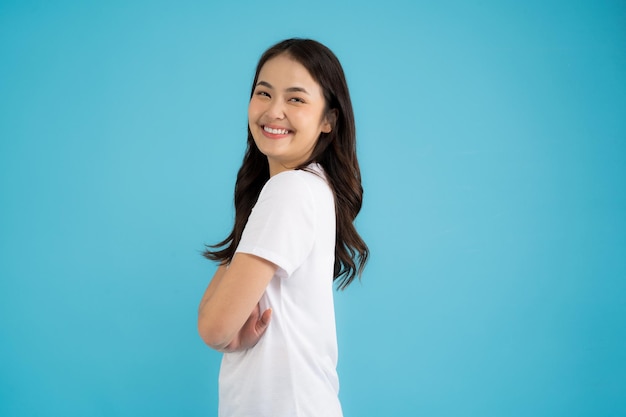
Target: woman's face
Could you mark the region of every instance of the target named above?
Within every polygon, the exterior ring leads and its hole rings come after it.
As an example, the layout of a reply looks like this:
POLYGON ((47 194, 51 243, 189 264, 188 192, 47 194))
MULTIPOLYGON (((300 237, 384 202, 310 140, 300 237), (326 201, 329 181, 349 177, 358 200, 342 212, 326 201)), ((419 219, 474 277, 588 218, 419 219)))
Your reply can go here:
POLYGON ((271 175, 297 167, 309 158, 321 132, 329 133, 332 128, 324 113, 326 105, 322 89, 305 67, 287 55, 282 54, 267 61, 261 69, 248 109, 249 127, 255 142, 260 151, 267 156, 271 175))

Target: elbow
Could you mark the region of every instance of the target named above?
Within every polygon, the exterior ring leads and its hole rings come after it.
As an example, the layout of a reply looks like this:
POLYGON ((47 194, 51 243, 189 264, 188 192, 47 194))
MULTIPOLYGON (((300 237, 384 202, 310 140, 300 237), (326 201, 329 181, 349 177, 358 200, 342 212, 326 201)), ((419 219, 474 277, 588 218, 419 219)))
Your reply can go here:
POLYGON ((203 317, 198 317, 198 332, 205 344, 214 349, 220 351, 225 351, 232 338, 218 321, 208 319, 203 317))

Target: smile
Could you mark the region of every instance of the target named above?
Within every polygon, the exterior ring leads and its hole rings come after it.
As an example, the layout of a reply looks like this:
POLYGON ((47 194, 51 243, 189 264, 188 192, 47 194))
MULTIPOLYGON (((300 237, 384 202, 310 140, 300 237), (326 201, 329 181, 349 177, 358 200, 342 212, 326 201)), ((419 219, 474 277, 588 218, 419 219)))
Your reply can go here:
POLYGON ((290 131, 286 129, 276 129, 265 126, 263 126, 263 130, 269 133, 279 135, 285 135, 290 133, 290 131))

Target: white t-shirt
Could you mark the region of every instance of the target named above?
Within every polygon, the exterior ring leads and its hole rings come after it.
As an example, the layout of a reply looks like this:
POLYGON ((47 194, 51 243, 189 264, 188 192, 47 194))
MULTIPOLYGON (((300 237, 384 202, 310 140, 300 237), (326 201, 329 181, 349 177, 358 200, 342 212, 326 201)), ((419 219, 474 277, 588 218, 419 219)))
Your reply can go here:
POLYGON ((270 261, 279 267, 261 299, 261 312, 270 307, 274 310, 269 326, 257 345, 247 351, 224 354, 219 377, 219 417, 342 417, 338 395, 339 385, 336 371, 337 347, 333 298, 333 278, 335 239, 335 210, 333 194, 319 165, 313 164, 308 167, 318 174, 299 170, 285 171, 270 178, 264 187, 246 225, 237 252, 253 254, 270 261))

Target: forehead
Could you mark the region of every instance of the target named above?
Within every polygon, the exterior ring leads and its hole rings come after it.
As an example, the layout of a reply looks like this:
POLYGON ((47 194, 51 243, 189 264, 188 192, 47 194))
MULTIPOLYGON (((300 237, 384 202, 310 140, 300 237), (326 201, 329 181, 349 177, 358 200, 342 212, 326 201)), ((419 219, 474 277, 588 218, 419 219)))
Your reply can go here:
POLYGON ((277 89, 285 89, 293 87, 304 87, 310 92, 317 92, 321 95, 321 88, 308 71, 303 65, 291 57, 285 54, 281 54, 268 60, 262 67, 259 73, 257 82, 263 81, 267 82, 277 89))

